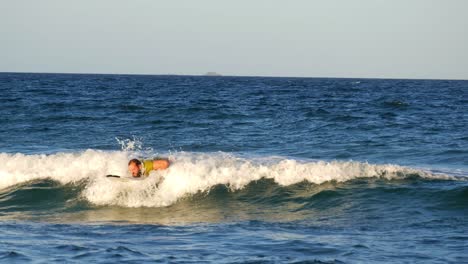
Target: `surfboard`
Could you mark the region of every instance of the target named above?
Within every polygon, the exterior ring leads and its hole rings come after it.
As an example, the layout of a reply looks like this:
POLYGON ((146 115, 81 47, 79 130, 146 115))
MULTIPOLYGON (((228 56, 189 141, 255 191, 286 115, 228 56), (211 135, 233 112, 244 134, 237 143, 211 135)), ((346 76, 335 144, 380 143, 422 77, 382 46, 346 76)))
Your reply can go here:
POLYGON ((128 176, 112 175, 106 175, 106 178, 113 181, 140 181, 145 179, 147 177, 132 177, 128 176))

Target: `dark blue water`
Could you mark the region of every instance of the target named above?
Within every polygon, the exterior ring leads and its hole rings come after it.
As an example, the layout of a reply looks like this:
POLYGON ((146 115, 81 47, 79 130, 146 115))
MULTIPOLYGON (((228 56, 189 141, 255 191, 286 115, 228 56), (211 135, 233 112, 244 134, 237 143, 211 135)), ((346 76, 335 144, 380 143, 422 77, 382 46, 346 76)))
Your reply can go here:
POLYGON ((369 263, 427 263, 468 262, 468 81, 227 77, 45 74, 0 73, 0 262, 86 262, 255 263, 285 262, 290 263, 369 263), (111 181, 102 176, 109 174, 126 174, 126 163, 132 157, 149 158, 155 156, 166 156, 173 162, 168 170, 155 173, 144 181, 124 182, 111 181))

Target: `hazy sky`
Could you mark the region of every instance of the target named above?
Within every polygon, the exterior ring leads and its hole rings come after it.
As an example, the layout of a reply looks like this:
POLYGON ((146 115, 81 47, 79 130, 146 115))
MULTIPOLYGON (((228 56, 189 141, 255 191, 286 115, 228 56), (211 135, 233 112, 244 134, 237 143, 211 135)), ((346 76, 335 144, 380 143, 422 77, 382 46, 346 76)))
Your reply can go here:
POLYGON ((203 74, 209 71, 215 71, 225 75, 270 76, 423 78, 468 79, 468 0, 288 0, 277 1, 245 0, 76 0, 0 0, 0 71, 102 73, 179 74, 203 74))

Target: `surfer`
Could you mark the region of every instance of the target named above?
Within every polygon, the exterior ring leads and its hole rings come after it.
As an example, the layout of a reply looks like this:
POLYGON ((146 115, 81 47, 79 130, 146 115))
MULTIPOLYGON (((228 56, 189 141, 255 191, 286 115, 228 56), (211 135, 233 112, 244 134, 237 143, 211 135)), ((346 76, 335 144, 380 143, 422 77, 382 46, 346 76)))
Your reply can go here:
POLYGON ((133 159, 129 161, 128 165, 128 169, 134 178, 135 177, 148 176, 151 171, 156 170, 163 170, 167 169, 170 165, 169 159, 165 158, 155 158, 157 159, 149 160, 143 160, 141 161, 137 159, 133 159))

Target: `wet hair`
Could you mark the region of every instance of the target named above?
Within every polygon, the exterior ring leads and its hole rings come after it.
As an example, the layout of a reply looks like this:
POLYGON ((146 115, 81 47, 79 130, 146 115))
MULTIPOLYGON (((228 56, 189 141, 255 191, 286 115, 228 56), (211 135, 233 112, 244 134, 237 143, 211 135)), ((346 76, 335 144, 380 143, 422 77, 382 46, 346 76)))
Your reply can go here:
POLYGON ((131 165, 132 163, 138 166, 142 165, 141 164, 141 161, 137 159, 133 159, 129 161, 128 165, 131 165))

